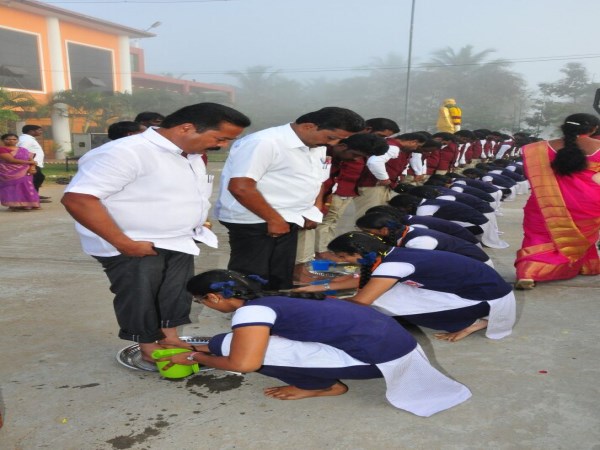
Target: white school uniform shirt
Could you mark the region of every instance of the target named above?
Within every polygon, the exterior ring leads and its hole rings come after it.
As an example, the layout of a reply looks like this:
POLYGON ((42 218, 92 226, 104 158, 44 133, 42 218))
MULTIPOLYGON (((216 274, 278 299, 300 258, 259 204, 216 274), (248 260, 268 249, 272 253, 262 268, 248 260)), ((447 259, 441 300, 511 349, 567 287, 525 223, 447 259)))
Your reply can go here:
POLYGON ((462 164, 462 165, 466 164, 466 160, 465 156, 468 149, 470 148, 471 144, 471 143, 466 142, 468 143, 461 144, 461 146, 459 146, 459 159, 458 157, 455 163, 455 167, 457 167, 462 164))
MULTIPOLYGON (((153 242, 155 247, 196 255, 201 252, 193 239, 214 243, 216 239, 209 230, 202 227, 207 217, 210 206, 209 199, 211 188, 205 165, 200 155, 190 155, 186 158, 181 155, 183 150, 151 128, 143 133, 112 141, 85 154, 79 161, 79 170, 64 192, 87 194, 99 198, 115 222, 124 233, 133 240, 153 242)), ((80 224, 76 224, 84 252, 96 256, 115 256, 119 254, 115 247, 80 224)))
POLYGON ((304 144, 293 130, 289 124, 255 132, 235 142, 232 147, 222 172, 219 197, 215 209, 215 214, 218 220, 231 223, 246 224, 265 223, 263 219, 239 203, 227 189, 231 178, 250 178, 256 181, 258 190, 269 204, 288 222, 304 226, 305 218, 321 223, 323 216, 320 210, 314 205, 322 184, 329 176, 332 161, 326 156, 326 147, 309 148, 304 144))
POLYGON ((422 158, 422 154, 415 152, 411 154, 409 162, 410 167, 413 169, 415 175, 418 176, 426 174, 426 167, 424 162, 422 158))
POLYGON ((486 159, 488 156, 485 150, 486 139, 482 139, 480 140, 481 148, 481 153, 480 155, 475 157, 475 158, 480 159, 486 159))
POLYGON ((44 168, 44 159, 45 155, 42 147, 36 139, 32 135, 24 134, 19 137, 18 146, 25 148, 30 152, 35 154, 34 159, 37 163, 37 167, 44 168))
POLYGON ((497 153, 495 157, 495 159, 502 159, 504 155, 507 151, 513 147, 512 142, 510 141, 503 143, 502 144, 497 153))
POLYGON ((367 167, 378 180, 385 180, 389 179, 385 164, 391 159, 397 158, 399 156, 400 150, 398 146, 390 145, 388 149, 385 154, 377 156, 373 155, 368 158, 366 163, 367 167))

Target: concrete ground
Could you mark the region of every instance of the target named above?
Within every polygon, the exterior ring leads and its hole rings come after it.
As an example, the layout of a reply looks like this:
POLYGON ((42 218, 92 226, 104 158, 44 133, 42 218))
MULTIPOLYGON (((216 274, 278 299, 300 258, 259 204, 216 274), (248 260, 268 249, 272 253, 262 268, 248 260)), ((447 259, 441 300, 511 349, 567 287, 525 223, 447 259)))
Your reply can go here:
MULTIPOLYGON (((2 363, 0 367, 0 403, 5 425, 0 431, 0 449, 55 449, 353 449, 600 449, 600 364, 598 307, 600 300, 597 277, 543 284, 532 291, 517 292, 518 322, 511 337, 492 342, 479 332, 458 343, 434 341, 431 330, 417 331, 417 337, 434 365, 472 390, 474 396, 464 404, 426 419, 394 408, 385 401, 383 380, 349 381, 350 391, 344 396, 283 402, 264 397, 261 389, 281 383, 257 374, 238 375, 217 371, 200 374, 182 381, 168 381, 153 373, 130 370, 118 364, 114 355, 129 342, 118 340, 107 281, 97 262, 82 253, 71 220, 59 203, 63 186, 47 185, 42 192, 55 200, 40 211, 19 214, 0 209, 0 323, 2 327, 2 363)), ((505 203, 499 222, 510 249, 488 250, 501 274, 510 282, 514 281, 512 262, 521 240, 523 196, 514 203, 505 203)), ((181 335, 208 336, 228 330, 228 317, 204 309, 200 317, 195 305, 192 311, 193 324, 183 327, 181 335)), ((220 250, 204 249, 197 261, 197 271, 225 267, 229 255, 222 227, 215 226, 223 244, 220 250)), ((347 231, 352 225, 349 214, 341 230, 347 231)))

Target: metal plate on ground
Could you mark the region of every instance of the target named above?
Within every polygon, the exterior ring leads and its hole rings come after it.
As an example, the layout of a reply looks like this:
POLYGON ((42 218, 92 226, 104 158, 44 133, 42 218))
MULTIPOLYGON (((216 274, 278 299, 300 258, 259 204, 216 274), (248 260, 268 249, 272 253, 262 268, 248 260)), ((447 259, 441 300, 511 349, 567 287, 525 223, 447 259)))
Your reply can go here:
MULTIPOLYGON (((159 372, 155 364, 148 362, 142 359, 139 344, 136 343, 124 348, 117 353, 116 358, 119 363, 124 366, 131 369, 152 372, 159 372)), ((209 337, 183 336, 179 338, 184 342, 196 345, 207 344, 210 339, 209 337)), ((212 368, 199 366, 199 372, 215 370, 212 368)))

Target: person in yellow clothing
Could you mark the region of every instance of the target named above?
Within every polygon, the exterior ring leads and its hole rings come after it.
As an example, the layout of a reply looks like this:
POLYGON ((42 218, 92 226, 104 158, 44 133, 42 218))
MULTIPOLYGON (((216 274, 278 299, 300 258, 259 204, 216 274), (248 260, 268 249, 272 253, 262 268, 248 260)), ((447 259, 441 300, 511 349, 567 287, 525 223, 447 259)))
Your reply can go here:
POLYGON ((437 128, 439 132, 446 132, 453 133, 461 129, 462 113, 461 109, 457 105, 455 100, 451 98, 445 99, 442 105, 439 109, 439 113, 437 123, 437 128))

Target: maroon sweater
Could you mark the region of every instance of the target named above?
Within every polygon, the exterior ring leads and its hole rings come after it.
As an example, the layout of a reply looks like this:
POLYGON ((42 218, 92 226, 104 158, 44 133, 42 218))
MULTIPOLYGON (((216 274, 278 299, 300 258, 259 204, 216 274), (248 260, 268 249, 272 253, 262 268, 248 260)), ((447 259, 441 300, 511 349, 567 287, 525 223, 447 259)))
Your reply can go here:
POLYGON ((330 193, 334 185, 337 183, 337 187, 334 194, 343 197, 354 197, 358 195, 357 190, 357 184, 365 166, 365 162, 364 158, 357 160, 347 161, 343 161, 333 158, 330 176, 325 182, 325 192, 330 193))

